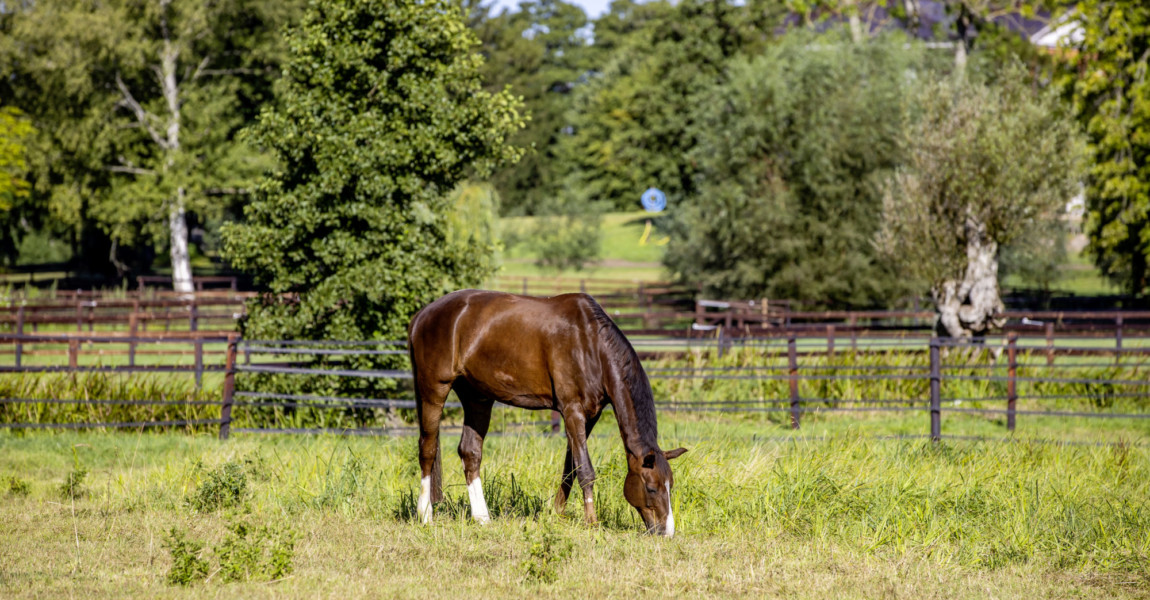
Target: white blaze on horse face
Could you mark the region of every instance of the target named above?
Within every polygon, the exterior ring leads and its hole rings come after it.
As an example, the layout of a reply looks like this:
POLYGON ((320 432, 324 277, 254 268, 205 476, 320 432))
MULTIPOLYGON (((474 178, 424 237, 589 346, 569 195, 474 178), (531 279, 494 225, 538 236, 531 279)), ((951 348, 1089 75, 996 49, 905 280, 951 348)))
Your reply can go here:
POLYGON ((473 519, 480 524, 485 524, 489 522, 490 518, 484 496, 480 478, 477 477, 467 486, 473 519))
POLYGON ((431 477, 423 477, 421 480, 421 491, 417 506, 417 511, 423 524, 430 524, 432 520, 431 485, 431 477))
POLYGON ((675 532, 675 522, 671 505, 671 494, 669 481, 665 483, 667 491, 668 506, 666 522, 664 527, 666 537, 672 537, 675 532))

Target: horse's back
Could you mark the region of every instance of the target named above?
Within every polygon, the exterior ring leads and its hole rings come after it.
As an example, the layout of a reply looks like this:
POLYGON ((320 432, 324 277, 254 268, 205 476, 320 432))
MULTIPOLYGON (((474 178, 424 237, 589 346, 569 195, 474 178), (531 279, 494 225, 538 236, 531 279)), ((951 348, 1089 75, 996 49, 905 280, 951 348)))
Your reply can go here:
POLYGON ((409 333, 414 368, 442 381, 463 377, 493 399, 510 402, 514 397, 535 398, 526 404, 535 405, 551 395, 555 383, 584 387, 574 380, 599 373, 593 298, 584 294, 567 294, 550 298, 538 298, 480 290, 461 290, 447 295, 428 305, 413 318, 409 333))

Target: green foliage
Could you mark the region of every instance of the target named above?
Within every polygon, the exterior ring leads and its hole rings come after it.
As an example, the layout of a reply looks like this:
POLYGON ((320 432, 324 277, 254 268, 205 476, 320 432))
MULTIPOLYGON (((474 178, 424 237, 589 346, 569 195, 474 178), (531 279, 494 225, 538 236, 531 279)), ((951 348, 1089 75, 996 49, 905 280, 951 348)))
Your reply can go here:
POLYGON ((529 547, 528 552, 528 557, 520 564, 520 568, 527 580, 547 584, 554 583, 558 578, 558 568, 562 561, 570 556, 573 546, 572 542, 564 537, 555 529, 550 520, 543 520, 537 534, 525 526, 523 530, 524 540, 529 547))
POLYGON ((756 58, 738 58, 730 61, 727 81, 699 96, 691 134, 698 142, 689 157, 698 167, 697 190, 683 206, 675 206, 674 233, 663 262, 682 281, 702 284, 706 294, 740 298, 795 298, 810 306, 879 306, 906 293, 900 277, 877 259, 871 240, 878 228, 882 178, 899 164, 909 70, 922 72, 926 60, 916 45, 906 49, 907 40, 899 34, 858 44, 847 42, 837 32, 816 37, 799 32, 789 34, 756 58))
POLYGON ((913 278, 923 288, 963 277, 968 263, 968 243, 974 235, 1002 245, 1045 228, 1055 227, 1070 199, 1077 193, 1085 158, 1085 143, 1075 123, 1060 107, 1050 89, 1034 93, 1022 68, 1012 66, 993 84, 945 79, 921 87, 916 97, 917 119, 904 135, 908 159, 891 184, 884 202, 884 224, 879 240, 886 255, 897 263, 903 277, 913 278))
MULTIPOLYGON (((222 582, 260 581, 275 581, 292 574, 297 535, 291 527, 278 525, 274 526, 265 524, 257 528, 251 521, 232 515, 226 525, 228 532, 224 539, 211 549, 218 565, 212 576, 218 573, 222 582)), ((203 541, 188 539, 185 532, 174 526, 165 537, 164 548, 168 549, 171 556, 171 566, 164 580, 170 585, 186 586, 207 578, 211 565, 204 555, 206 545, 203 541)))
POLYGON ((168 550, 171 556, 171 566, 164 580, 170 585, 186 586, 205 578, 208 574, 209 566, 208 562, 201 557, 205 544, 201 541, 187 539, 185 532, 176 527, 171 527, 163 543, 163 547, 168 550))
POLYGON ((526 243, 537 257, 536 262, 540 267, 557 271, 570 270, 579 271, 599 258, 602 239, 602 219, 603 205, 585 200, 564 197, 555 201, 549 201, 536 208, 538 213, 526 243))
POLYGON ((1146 75, 1150 65, 1150 5, 1140 0, 1085 0, 1068 16, 1082 28, 1083 39, 1075 49, 1078 60, 1066 62, 1061 81, 1073 99, 1079 117, 1086 127, 1093 157, 1086 188, 1087 208, 1086 228, 1095 262, 1104 273, 1132 293, 1141 294, 1150 289, 1150 79, 1146 75))
POLYGON ((475 247, 496 249, 500 248, 500 234, 498 217, 501 198, 499 193, 491 183, 477 183, 468 181, 460 184, 451 194, 450 207, 446 215, 447 239, 465 251, 475 247))
POLYGON ((65 478, 59 488, 59 494, 62 499, 69 500, 74 500, 84 496, 87 492, 84 488, 84 481, 87 475, 87 470, 77 465, 65 478))
POLYGON ((17 221, 13 219, 13 209, 30 194, 30 186, 25 178, 28 166, 26 158, 28 142, 34 131, 30 123, 17 108, 9 107, 0 107, 0 249, 6 262, 11 263, 15 261, 18 241, 22 232, 17 221))
MULTIPOLYGON (((452 190, 469 175, 481 177, 502 162, 515 160, 521 153, 506 140, 522 123, 518 101, 507 92, 493 94, 482 90, 479 72, 484 60, 472 51, 476 37, 464 27, 458 10, 445 1, 346 0, 312 4, 301 25, 287 33, 291 55, 277 89, 277 105, 263 110, 251 139, 274 154, 280 165, 263 180, 245 214, 247 222, 225 227, 224 254, 234 267, 250 272, 272 293, 252 302, 241 330, 249 339, 403 340, 410 316, 431 300, 453 289, 477 285, 492 272, 492 247, 477 242, 466 247, 448 239, 452 190)), ((342 363, 351 368, 399 367, 401 359, 387 355, 342 363)), ((329 389, 342 383, 326 381, 300 384, 329 389)), ((391 383, 359 381, 359 385, 388 389, 391 383)))
POLYGON ((291 527, 262 525, 257 529, 251 522, 241 519, 237 519, 228 524, 229 533, 221 543, 212 549, 219 561, 221 579, 225 582, 252 581, 274 581, 291 574, 297 535, 291 527))
POLYGON ((757 2, 739 6, 724 0, 685 0, 674 5, 660 1, 638 5, 617 2, 610 14, 596 24, 596 45, 610 48, 609 58, 602 57, 602 73, 576 88, 572 112, 573 135, 564 137, 560 157, 568 171, 564 185, 594 201, 605 201, 622 210, 636 209, 642 191, 655 185, 664 191, 673 207, 694 190, 695 161, 687 158, 699 132, 693 127, 699 93, 723 79, 727 60, 762 43, 761 25, 774 25, 771 11, 756 13, 757 2), (604 33, 600 42, 600 22, 604 33))
POLYGON ((187 498, 186 502, 189 507, 198 512, 211 512, 239 506, 249 497, 248 479, 243 465, 235 462, 227 462, 208 472, 199 487, 187 498))
POLYGON ((560 192, 563 167, 559 160, 558 147, 573 95, 571 91, 594 67, 585 30, 588 22, 583 10, 577 5, 559 0, 526 0, 520 3, 517 12, 505 11, 490 17, 485 6, 473 27, 481 41, 481 51, 486 59, 482 71, 486 89, 494 92, 506 89, 522 99, 531 116, 523 128, 510 138, 511 143, 526 149, 521 161, 493 173, 491 180, 503 200, 502 209, 505 214, 536 213, 547 200, 560 192))
POLYGON ((34 185, 33 200, 21 214, 34 228, 46 227, 60 235, 78 239, 88 265, 99 270, 118 260, 117 248, 134 246, 138 252, 124 252, 123 261, 135 255, 137 266, 145 268, 152 244, 166 245, 170 209, 178 203, 201 219, 217 218, 248 190, 266 164, 255 149, 236 142, 236 132, 252 119, 277 75, 282 46, 278 29, 299 12, 300 0, 229 0, 208 3, 184 0, 148 3, 122 0, 95 3, 76 0, 40 0, 11 8, 0 43, 0 66, 6 74, 5 88, 36 124, 37 134, 28 154, 34 185))
POLYGON ((7 492, 9 496, 28 496, 31 490, 31 486, 29 482, 14 475, 10 475, 7 479, 7 492))

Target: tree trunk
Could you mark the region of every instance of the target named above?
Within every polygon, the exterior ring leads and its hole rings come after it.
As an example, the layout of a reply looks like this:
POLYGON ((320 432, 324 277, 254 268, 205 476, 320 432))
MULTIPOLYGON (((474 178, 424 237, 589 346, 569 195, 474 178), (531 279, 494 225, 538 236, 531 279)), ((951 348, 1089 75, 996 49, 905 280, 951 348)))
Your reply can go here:
MULTIPOLYGON (((173 291, 180 293, 194 293, 188 248, 188 235, 186 219, 186 191, 182 185, 177 188, 176 197, 172 200, 169 209, 169 239, 173 291)), ((175 165, 175 156, 180 150, 179 136, 181 123, 179 89, 176 77, 178 50, 170 43, 166 14, 163 21, 164 46, 161 55, 161 83, 165 100, 168 106, 169 118, 166 133, 167 138, 166 149, 168 154, 167 169, 175 165)), ((160 2, 165 12, 170 0, 160 2)))
POLYGON ((176 200, 171 204, 169 214, 170 253, 172 272, 172 281, 174 291, 182 293, 190 293, 194 291, 191 272, 188 245, 188 235, 184 203, 185 192, 183 187, 178 189, 176 200))
POLYGON ((966 340, 986 335, 991 329, 1001 328, 1005 319, 994 318, 995 314, 1004 311, 1005 307, 1001 300, 998 285, 998 244, 987 236, 986 226, 970 216, 965 225, 967 241, 967 266, 962 280, 945 280, 931 290, 938 314, 936 328, 938 334, 966 340))

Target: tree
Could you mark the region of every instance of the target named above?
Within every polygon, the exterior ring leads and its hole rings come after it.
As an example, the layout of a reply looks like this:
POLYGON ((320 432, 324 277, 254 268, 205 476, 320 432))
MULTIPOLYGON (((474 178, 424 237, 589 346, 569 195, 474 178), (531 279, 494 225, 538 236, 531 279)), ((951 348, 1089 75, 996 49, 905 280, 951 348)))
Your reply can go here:
POLYGON ((628 2, 613 4, 613 11, 596 23, 596 45, 600 45, 599 26, 604 24, 604 43, 614 48, 612 57, 601 74, 577 88, 572 111, 573 135, 563 137, 561 157, 568 169, 563 187, 622 209, 636 209, 641 192, 654 185, 665 191, 672 206, 692 192, 696 166, 686 156, 695 144, 691 118, 698 100, 695 95, 723 80, 726 60, 759 44, 766 36, 756 20, 748 17, 749 6, 727 0, 685 0, 673 6, 660 2, 642 5, 641 10, 628 2), (641 24, 628 31, 615 12, 624 8, 643 18, 641 24), (628 32, 625 37, 617 33, 620 29, 628 32))
POLYGON ((11 107, 0 107, 0 251, 10 263, 15 259, 15 244, 19 227, 10 217, 17 203, 26 199, 29 194, 29 184, 25 178, 27 168, 26 155, 26 143, 33 133, 31 125, 18 109, 11 107))
POLYGON ((1094 260, 1102 272, 1134 294, 1150 292, 1150 76, 1150 5, 1137 0, 1086 0, 1069 17, 1081 27, 1082 40, 1074 47, 1080 60, 1068 62, 1062 79, 1073 99, 1077 115, 1088 133, 1093 158, 1086 184, 1087 215, 1086 227, 1094 260))
POLYGON ((237 193, 243 193, 265 165, 254 151, 235 142, 235 134, 254 114, 277 74, 278 28, 294 15, 299 2, 236 0, 205 2, 186 0, 83 2, 76 0, 39 0, 13 15, 4 54, 14 77, 8 85, 42 132, 33 161, 37 190, 49 208, 75 230, 91 218, 119 245, 168 244, 175 289, 192 291, 188 244, 187 212, 206 218, 220 213, 237 193))
POLYGON ((838 31, 820 36, 791 32, 757 58, 737 58, 728 65, 729 80, 697 98, 692 135, 699 142, 688 158, 699 166, 697 189, 676 211, 664 264, 682 281, 702 284, 705 293, 726 297, 798 299, 808 306, 875 306, 900 298, 907 291, 899 276, 877 257, 871 241, 878 228, 882 178, 901 162, 900 138, 904 121, 903 99, 908 92, 908 72, 922 71, 922 54, 916 46, 904 51, 907 39, 900 34, 851 44, 838 31))
POLYGON ((567 123, 566 114, 570 108, 573 89, 592 67, 586 34, 587 19, 582 9, 561 0, 523 0, 516 12, 505 11, 496 17, 475 19, 479 22, 473 26, 482 41, 481 51, 485 58, 483 77, 486 89, 495 93, 506 88, 521 98, 530 117, 524 128, 513 136, 511 142, 526 149, 522 161, 494 173, 492 180, 502 199, 502 209, 508 214, 534 214, 541 203, 560 192, 562 171, 557 154, 558 142, 567 123))
MULTIPOLYGON (((245 212, 246 222, 229 224, 224 231, 224 254, 236 268, 252 273, 270 293, 251 303, 241 331, 250 339, 403 340, 410 317, 425 304, 449 290, 480 283, 491 273, 489 244, 460 244, 449 238, 452 191, 467 176, 483 177, 497 164, 517 159, 521 152, 506 141, 522 124, 518 103, 509 92, 484 92, 479 74, 484 59, 473 52, 477 40, 461 21, 461 12, 444 0, 338 0, 311 4, 300 26, 287 34, 291 54, 276 90, 277 103, 262 110, 251 140, 274 155, 279 165, 262 180, 245 212)), ((357 366, 396 365, 394 356, 363 358, 357 366)))
POLYGON ((1077 191, 1084 166, 1084 141, 1074 122, 1065 114, 1049 90, 1033 93, 1021 68, 1009 69, 994 85, 946 79, 923 87, 917 97, 918 117, 905 136, 906 161, 888 187, 883 210, 884 225, 878 243, 906 276, 927 285, 936 306, 939 332, 961 340, 981 335, 1002 324, 993 316, 1004 309, 998 287, 999 247, 1058 218, 1077 191))

